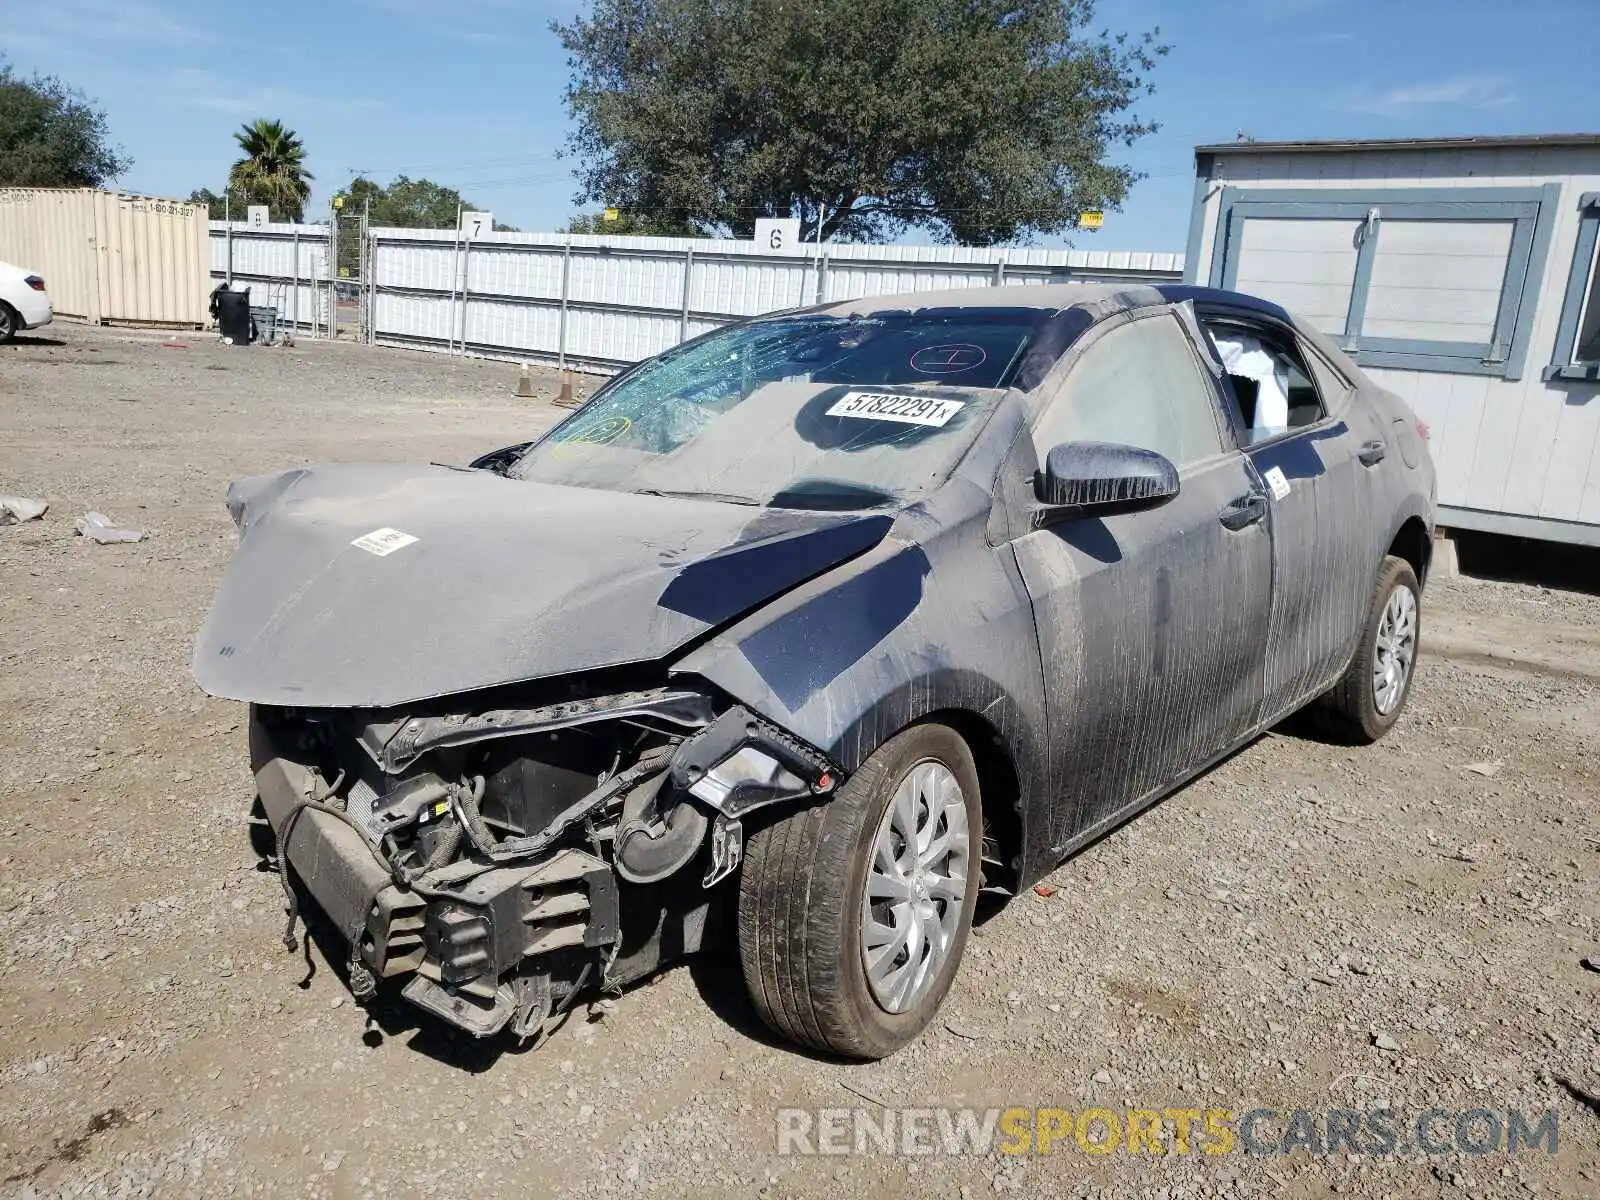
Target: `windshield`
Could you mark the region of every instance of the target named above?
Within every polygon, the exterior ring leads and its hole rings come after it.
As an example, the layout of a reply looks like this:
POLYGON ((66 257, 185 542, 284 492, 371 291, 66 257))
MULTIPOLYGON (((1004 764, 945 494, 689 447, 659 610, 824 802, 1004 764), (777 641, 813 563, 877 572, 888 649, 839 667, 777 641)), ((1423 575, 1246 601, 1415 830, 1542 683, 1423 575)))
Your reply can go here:
POLYGON ((928 310, 847 316, 809 315, 759 321, 722 330, 653 359, 607 389, 529 449, 509 474, 515 478, 578 486, 796 508, 867 508, 903 501, 943 484, 998 402, 1037 329, 1051 314, 1045 309, 928 310))

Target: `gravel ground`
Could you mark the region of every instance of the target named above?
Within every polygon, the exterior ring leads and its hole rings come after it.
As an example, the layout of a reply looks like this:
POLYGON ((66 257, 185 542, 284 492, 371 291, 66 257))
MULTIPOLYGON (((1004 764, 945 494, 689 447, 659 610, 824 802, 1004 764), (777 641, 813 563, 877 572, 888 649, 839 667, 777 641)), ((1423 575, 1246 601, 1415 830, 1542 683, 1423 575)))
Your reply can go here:
POLYGON ((895 1059, 862 1067, 809 1058, 775 1043, 755 1024, 731 955, 711 954, 627 992, 608 1015, 580 1014, 537 1051, 478 1045, 386 1005, 369 1025, 324 958, 283 952, 280 884, 251 851, 244 817, 252 796, 239 706, 202 697, 188 677, 189 649, 234 541, 221 498, 229 478, 319 459, 426 458, 457 462, 541 430, 559 414, 546 400, 514 400, 511 367, 339 344, 230 351, 208 338, 57 328, 0 351, 0 492, 48 498, 45 520, 0 532, 0 1194, 365 1196, 1018 1194, 1104 1196, 1600 1196, 1600 977, 1580 964, 1600 956, 1600 598, 1462 579, 1429 588, 1424 654, 1409 714, 1380 746, 1349 750, 1274 732, 1052 875, 1053 895, 1031 893, 984 916, 940 1023, 895 1059), (1404 1155, 1086 1154, 1068 1138, 1050 1154, 780 1156, 777 1109, 858 1108, 880 1123, 887 1106, 1350 1109, 1388 1108, 1404 1122, 1427 1109, 1557 1112, 1558 1153, 1404 1155), (143 544, 97 546, 73 535, 72 519, 92 507, 151 533, 143 544))

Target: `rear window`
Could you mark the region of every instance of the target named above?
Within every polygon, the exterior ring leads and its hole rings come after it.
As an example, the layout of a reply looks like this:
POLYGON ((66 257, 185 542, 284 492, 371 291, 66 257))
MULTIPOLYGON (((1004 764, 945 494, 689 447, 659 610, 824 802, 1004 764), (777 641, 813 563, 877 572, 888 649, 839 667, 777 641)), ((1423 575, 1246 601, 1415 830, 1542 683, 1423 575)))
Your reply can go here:
POLYGON ((883 312, 857 317, 798 320, 782 332, 773 348, 784 359, 789 375, 804 374, 811 382, 874 385, 928 383, 973 388, 993 388, 1007 385, 1036 329, 1050 314, 1028 310, 999 310, 992 312, 921 310, 910 313, 883 312))

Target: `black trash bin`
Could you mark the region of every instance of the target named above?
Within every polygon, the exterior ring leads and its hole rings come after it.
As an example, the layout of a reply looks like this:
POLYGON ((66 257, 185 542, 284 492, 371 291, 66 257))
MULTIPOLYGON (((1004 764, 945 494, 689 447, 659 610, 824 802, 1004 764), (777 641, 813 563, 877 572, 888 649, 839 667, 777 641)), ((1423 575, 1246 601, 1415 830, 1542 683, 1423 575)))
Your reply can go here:
POLYGON ((251 341, 251 318, 248 288, 242 291, 222 290, 215 294, 217 323, 222 337, 239 346, 248 346, 251 341))

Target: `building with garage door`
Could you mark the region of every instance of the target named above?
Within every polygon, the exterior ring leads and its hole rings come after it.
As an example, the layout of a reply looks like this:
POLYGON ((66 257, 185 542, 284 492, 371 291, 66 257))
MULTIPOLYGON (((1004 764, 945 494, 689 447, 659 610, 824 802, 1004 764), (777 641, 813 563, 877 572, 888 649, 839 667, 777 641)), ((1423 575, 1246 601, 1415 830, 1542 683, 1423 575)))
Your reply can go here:
POLYGON ((1185 279, 1255 293, 1297 311, 1330 335, 1380 383, 1406 398, 1429 428, 1439 479, 1439 522, 1442 526, 1600 546, 1600 271, 1596 267, 1600 212, 1600 134, 1367 141, 1247 142, 1199 147, 1185 279))

